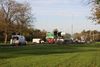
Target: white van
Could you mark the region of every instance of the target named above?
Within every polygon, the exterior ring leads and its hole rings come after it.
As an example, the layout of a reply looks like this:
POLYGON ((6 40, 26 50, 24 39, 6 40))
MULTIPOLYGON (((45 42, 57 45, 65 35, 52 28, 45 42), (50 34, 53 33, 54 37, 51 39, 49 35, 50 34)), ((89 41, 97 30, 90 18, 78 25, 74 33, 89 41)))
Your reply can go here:
POLYGON ((33 38, 32 41, 32 43, 38 43, 39 44, 41 40, 40 38, 33 38))
POLYGON ((12 39, 10 40, 10 44, 15 44, 22 45, 26 45, 26 41, 24 36, 20 35, 12 35, 12 39))

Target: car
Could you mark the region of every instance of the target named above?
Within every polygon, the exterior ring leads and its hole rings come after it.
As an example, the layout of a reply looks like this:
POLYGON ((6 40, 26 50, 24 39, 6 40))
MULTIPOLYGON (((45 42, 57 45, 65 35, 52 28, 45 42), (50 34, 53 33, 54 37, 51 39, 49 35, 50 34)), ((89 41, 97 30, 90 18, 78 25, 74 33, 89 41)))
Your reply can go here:
POLYGON ((64 42, 64 44, 73 44, 73 40, 71 39, 65 39, 64 42))
POLYGON ((56 41, 57 44, 63 44, 64 43, 64 39, 62 38, 58 38, 56 41))

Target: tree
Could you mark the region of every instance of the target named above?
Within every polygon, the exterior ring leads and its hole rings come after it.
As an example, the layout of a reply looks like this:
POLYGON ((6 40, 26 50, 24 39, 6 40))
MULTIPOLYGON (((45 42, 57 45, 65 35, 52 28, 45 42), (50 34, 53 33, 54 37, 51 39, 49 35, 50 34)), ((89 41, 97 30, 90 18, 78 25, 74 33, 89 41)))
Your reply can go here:
POLYGON ((54 29, 53 34, 54 32, 55 39, 57 39, 58 35, 58 29, 54 29))
POLYGON ((80 40, 81 38, 81 37, 80 33, 76 33, 73 35, 74 39, 76 39, 80 40))
POLYGON ((64 39, 71 39, 71 34, 67 33, 64 35, 64 39))
POLYGON ((95 0, 96 4, 100 4, 100 0, 95 0))
POLYGON ((18 32, 22 32, 26 29, 27 29, 30 24, 31 20, 31 16, 32 18, 31 14, 30 9, 31 11, 29 4, 25 3, 27 4, 23 3, 20 3, 14 0, 0 0, 0 30, 3 30, 4 31, 5 39, 5 44, 7 41, 8 33, 12 31, 18 32))
POLYGON ((90 3, 93 3, 92 16, 89 18, 91 19, 97 23, 100 24, 100 0, 89 0, 90 3))
POLYGON ((61 37, 61 32, 58 32, 58 36, 61 37))

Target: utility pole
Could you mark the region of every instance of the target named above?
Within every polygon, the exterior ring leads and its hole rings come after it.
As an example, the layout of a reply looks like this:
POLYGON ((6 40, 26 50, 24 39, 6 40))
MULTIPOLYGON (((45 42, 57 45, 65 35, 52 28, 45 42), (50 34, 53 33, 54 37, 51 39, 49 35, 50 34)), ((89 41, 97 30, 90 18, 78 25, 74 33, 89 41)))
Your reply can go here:
POLYGON ((73 23, 71 26, 71 31, 73 37, 73 23))
POLYGON ((72 12, 72 19, 71 30, 71 38, 73 41, 73 29, 74 17, 73 13, 72 12))
POLYGON ((71 37, 73 41, 73 23, 71 26, 71 37))

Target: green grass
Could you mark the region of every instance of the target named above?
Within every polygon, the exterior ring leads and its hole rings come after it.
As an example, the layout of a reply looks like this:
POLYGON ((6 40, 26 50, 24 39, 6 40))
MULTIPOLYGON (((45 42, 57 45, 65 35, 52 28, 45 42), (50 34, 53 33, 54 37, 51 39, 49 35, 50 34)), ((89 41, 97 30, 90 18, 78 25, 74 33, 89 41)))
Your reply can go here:
POLYGON ((96 43, 92 44, 85 44, 69 45, 37 45, 33 46, 17 47, 0 47, 0 67, 100 67, 100 43, 96 43))

